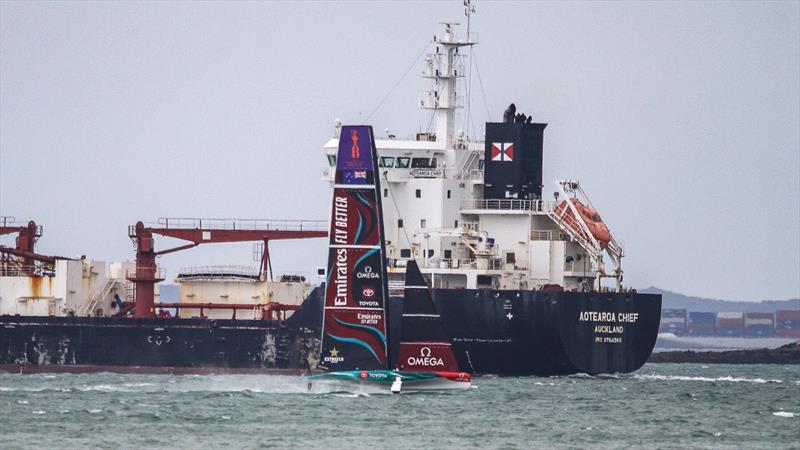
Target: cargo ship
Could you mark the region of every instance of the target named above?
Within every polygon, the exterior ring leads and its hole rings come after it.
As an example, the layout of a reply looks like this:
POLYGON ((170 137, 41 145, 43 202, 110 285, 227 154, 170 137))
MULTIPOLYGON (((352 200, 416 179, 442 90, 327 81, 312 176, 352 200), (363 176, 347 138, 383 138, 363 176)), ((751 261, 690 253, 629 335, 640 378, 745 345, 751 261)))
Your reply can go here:
MULTIPOLYGON (((477 374, 542 375, 631 372, 642 366, 651 354, 659 329, 661 295, 639 293, 623 286, 623 249, 577 180, 559 180, 551 201, 545 194, 542 171, 545 123, 538 123, 511 104, 499 121, 486 123, 481 138, 455 128, 456 115, 465 103, 458 84, 466 75, 470 49, 478 43, 475 35, 446 22, 442 33, 433 39, 434 50, 425 59, 421 74, 432 86, 417 103, 431 115, 431 128, 402 140, 388 132, 375 142, 378 150, 389 293, 387 335, 393 349, 400 334, 405 267, 414 259, 429 284, 433 300, 461 370, 477 374)), ((35 254, 32 246, 0 247, 3 256, 0 296, 0 369, 17 372, 54 371, 229 372, 314 371, 322 361, 342 356, 320 351, 324 289, 301 277, 285 276, 274 282, 269 261, 269 243, 274 240, 325 237, 327 226, 314 222, 240 221, 163 219, 155 227, 139 222, 128 230, 136 249, 136 262, 106 265, 81 258, 74 260, 35 254), (184 270, 177 277, 181 292, 179 303, 156 302, 159 284, 167 278, 156 262, 157 256, 207 243, 261 241, 260 267, 255 270, 212 267, 184 270), (155 235, 183 238, 188 244, 165 250, 156 250, 155 235)), ((342 123, 336 120, 332 137, 322 148, 329 163, 322 180, 332 184, 342 123)), ((366 262, 358 267, 352 292, 367 297, 374 289, 375 268, 366 262)), ((19 236, 34 231, 20 225, 19 236)), ((330 274, 331 267, 321 269, 321 275, 330 274)))

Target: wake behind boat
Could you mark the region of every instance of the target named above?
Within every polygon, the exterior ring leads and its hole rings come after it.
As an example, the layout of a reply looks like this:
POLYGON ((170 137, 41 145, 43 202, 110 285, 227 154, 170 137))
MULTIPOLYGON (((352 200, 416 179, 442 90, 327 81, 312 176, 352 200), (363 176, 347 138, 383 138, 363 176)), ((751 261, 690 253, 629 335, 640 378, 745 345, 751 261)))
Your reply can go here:
POLYGON ((469 389, 472 376, 461 371, 430 295, 429 289, 415 261, 409 261, 406 275, 397 361, 391 360, 387 335, 387 314, 388 284, 380 185, 377 167, 377 154, 372 128, 368 126, 343 126, 338 148, 329 237, 329 252, 323 313, 322 354, 321 367, 330 373, 312 375, 311 379, 332 379, 384 385, 394 392, 405 390, 469 389))

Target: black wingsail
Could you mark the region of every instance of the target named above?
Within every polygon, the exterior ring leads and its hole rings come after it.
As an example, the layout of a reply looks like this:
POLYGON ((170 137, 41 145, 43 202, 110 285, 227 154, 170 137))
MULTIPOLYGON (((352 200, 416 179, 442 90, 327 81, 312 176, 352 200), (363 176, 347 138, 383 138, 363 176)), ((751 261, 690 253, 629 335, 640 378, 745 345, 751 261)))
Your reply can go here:
POLYGON ((337 155, 329 238, 329 253, 323 322, 321 366, 331 371, 388 369, 385 303, 388 296, 380 190, 377 168, 377 155, 371 126, 342 126, 337 155))
POLYGON ((401 335, 396 366, 402 370, 424 371, 431 372, 441 371, 456 372, 460 370, 456 359, 452 351, 450 340, 446 334, 441 320, 433 302, 427 283, 414 260, 409 260, 406 268, 401 335))

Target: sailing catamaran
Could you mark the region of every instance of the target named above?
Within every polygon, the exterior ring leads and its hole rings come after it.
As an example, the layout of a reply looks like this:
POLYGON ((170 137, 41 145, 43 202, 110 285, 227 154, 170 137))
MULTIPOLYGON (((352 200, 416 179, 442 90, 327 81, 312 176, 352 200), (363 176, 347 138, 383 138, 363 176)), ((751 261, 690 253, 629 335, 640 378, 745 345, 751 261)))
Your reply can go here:
POLYGON ((391 359, 387 336, 386 302, 388 295, 380 183, 373 132, 371 126, 343 126, 337 154, 329 237, 329 254, 324 306, 321 367, 328 373, 313 375, 311 379, 337 379, 390 386, 393 393, 402 390, 460 389, 471 387, 471 375, 460 370, 431 298, 427 284, 414 260, 409 261, 405 284, 401 336, 396 358, 391 359))

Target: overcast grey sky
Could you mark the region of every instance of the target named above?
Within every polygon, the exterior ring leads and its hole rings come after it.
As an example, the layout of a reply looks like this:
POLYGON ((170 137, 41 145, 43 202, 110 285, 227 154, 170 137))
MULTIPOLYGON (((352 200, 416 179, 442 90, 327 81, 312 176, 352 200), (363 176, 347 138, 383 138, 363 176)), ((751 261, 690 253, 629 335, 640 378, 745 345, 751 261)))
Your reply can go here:
MULTIPOLYGON (((43 253, 117 260, 134 258, 126 225, 164 217, 326 218, 330 194, 320 176, 325 160, 320 146, 332 135, 334 118, 362 123, 426 46, 442 20, 464 21, 460 0, 443 2, 149 3, 1 2, 0 7, 0 214, 36 220, 46 228, 38 248, 43 253)), ((472 28, 481 34, 476 56, 486 98, 474 77, 473 122, 498 121, 509 102, 546 123, 544 173, 547 192, 558 178, 579 178, 615 235, 627 246, 625 283, 642 288, 652 285, 689 294, 732 299, 800 297, 800 2, 780 2, 621 2, 478 2, 472 28)), ((388 127, 401 137, 427 127, 429 116, 415 108, 416 96, 427 87, 414 68, 370 120, 378 131, 388 127)), ((178 267, 211 264, 252 264, 250 244, 210 246, 165 256, 160 261, 173 275, 178 267)), ((324 239, 298 243, 274 243, 275 269, 312 271, 325 260, 324 239)))

